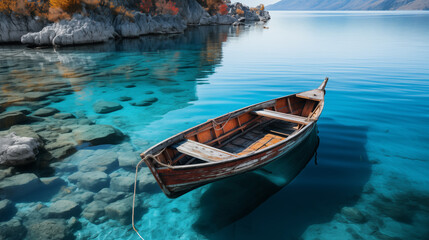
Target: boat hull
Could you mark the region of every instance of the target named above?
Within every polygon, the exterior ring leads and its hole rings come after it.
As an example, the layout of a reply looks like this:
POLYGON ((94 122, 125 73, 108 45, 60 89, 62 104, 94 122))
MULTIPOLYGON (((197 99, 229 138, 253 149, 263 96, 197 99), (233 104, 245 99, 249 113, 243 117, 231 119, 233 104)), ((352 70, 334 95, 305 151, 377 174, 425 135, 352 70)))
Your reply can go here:
POLYGON ((150 169, 156 180, 163 191, 169 198, 176 198, 194 189, 215 181, 257 169, 281 157, 291 151, 303 141, 305 141, 310 134, 316 127, 316 121, 303 129, 295 136, 289 140, 273 148, 268 148, 262 151, 229 161, 212 164, 197 164, 179 168, 167 168, 169 167, 157 168, 154 167, 153 159, 148 158, 144 161, 150 169))

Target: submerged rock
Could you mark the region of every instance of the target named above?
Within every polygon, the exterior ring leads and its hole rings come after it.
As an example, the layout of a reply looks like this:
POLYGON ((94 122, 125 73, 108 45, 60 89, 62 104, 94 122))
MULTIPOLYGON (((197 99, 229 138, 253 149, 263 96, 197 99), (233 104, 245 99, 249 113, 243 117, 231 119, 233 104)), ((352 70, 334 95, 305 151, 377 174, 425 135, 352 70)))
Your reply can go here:
POLYGON ((50 218, 69 218, 73 216, 78 216, 80 213, 80 206, 75 202, 68 200, 61 200, 54 202, 47 210, 47 216, 50 218))
POLYGON ((106 206, 105 211, 108 218, 119 221, 121 224, 126 225, 130 223, 131 221, 131 217, 130 219, 132 208, 132 197, 128 197, 128 198, 123 199, 112 203, 106 206))
POLYGON ((66 221, 58 219, 49 219, 45 220, 39 221, 36 220, 29 224, 28 229, 27 235, 27 239, 36 240, 56 240, 73 239, 73 235, 67 225, 66 221))
POLYGON ((107 203, 111 203, 120 199, 124 197, 125 195, 125 193, 121 192, 113 191, 109 188, 104 188, 94 195, 94 200, 97 200, 102 201, 107 203))
POLYGON ((366 218, 362 213, 361 211, 356 208, 352 207, 344 207, 341 209, 341 213, 349 220, 355 223, 362 223, 366 222, 366 218))
POLYGON ((14 218, 6 222, 0 223, 0 239, 15 240, 22 240, 26 236, 27 230, 22 224, 20 220, 18 218, 14 218))
POLYGON ((110 186, 109 185, 110 178, 106 173, 98 171, 94 171, 92 172, 82 173, 79 177, 78 179, 77 186, 86 189, 90 191, 96 192, 102 189, 103 188, 110 186))
POLYGON ((93 106, 94 111, 97 113, 102 113, 100 114, 108 113, 119 110, 123 108, 119 103, 106 101, 100 100, 101 101, 97 101, 93 106))
POLYGON ((39 144, 36 139, 27 137, 22 137, 16 136, 13 132, 3 137, 0 137, 0 165, 11 166, 16 166, 25 165, 36 161, 36 155, 38 154, 38 150, 39 144))
POLYGON ((134 103, 131 103, 131 105, 136 106, 149 106, 158 101, 158 98, 154 97, 150 97, 152 98, 148 98, 134 103))
POLYGON ((87 205, 87 207, 83 210, 82 215, 82 216, 88 220, 93 223, 96 223, 101 217, 105 215, 105 210, 104 210, 107 205, 107 203, 102 201, 98 201, 96 200, 87 205))
POLYGON ((58 113, 52 116, 56 119, 62 119, 60 120, 69 119, 76 118, 73 114, 69 113, 58 113))
POLYGON ((43 117, 51 116, 54 115, 54 114, 59 112, 59 110, 54 108, 48 107, 46 108, 41 108, 37 110, 33 113, 34 116, 43 117))
POLYGON ((96 154, 86 159, 82 160, 79 164, 79 171, 84 172, 95 171, 110 172, 114 170, 114 169, 118 167, 118 162, 116 153, 110 154, 106 154, 100 155, 96 154))
POLYGON ((124 168, 130 169, 134 169, 139 161, 140 161, 140 159, 137 154, 136 154, 133 152, 118 152, 118 157, 119 167, 124 168))
POLYGON ((7 199, 2 199, 4 200, 0 200, 0 222, 2 221, 6 221, 12 218, 16 212, 17 210, 13 202, 7 199))
POLYGON ((134 178, 130 177, 115 177, 111 179, 110 184, 110 188, 115 191, 124 192, 133 192, 134 184, 134 178))
POLYGON ((25 174, 20 174, 5 178, 0 183, 0 197, 5 198, 12 199, 24 196, 27 196, 32 193, 40 189, 43 185, 39 179, 35 174, 29 173, 23 173, 25 174))
POLYGON ((14 112, 9 112, 1 113, 0 116, 0 130, 9 129, 11 126, 25 122, 27 119, 26 115, 20 111, 12 111, 14 112))
POLYGON ((125 137, 123 133, 117 129, 109 125, 83 125, 73 130, 73 135, 75 140, 78 144, 89 143, 92 145, 109 144, 115 144, 121 142, 125 137))
POLYGON ((35 32, 26 34, 21 37, 21 43, 29 45, 73 45, 89 43, 105 42, 109 39, 114 38, 115 34, 114 28, 110 24, 96 21, 87 17, 84 17, 79 14, 75 14, 71 20, 62 20, 56 23, 54 23, 45 27, 39 32, 35 32))
POLYGON ((132 100, 132 98, 127 96, 122 96, 118 99, 121 101, 128 101, 132 100))

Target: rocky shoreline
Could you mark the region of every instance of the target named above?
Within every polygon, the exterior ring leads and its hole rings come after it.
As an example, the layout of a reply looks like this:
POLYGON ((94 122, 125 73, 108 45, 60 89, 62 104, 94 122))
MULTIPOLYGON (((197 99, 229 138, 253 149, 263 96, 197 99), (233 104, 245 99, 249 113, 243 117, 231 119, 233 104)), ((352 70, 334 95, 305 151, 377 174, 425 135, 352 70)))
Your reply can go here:
POLYGON ((109 8, 100 6, 94 9, 86 8, 84 6, 81 12, 73 14, 71 19, 63 19, 56 22, 52 22, 36 16, 24 16, 14 13, 6 14, 0 12, 0 43, 4 43, 19 42, 26 45, 33 46, 44 46, 48 45, 59 46, 86 44, 105 42, 113 38, 132 38, 150 34, 167 34, 182 33, 189 25, 240 25, 247 21, 261 21, 265 22, 269 20, 270 16, 268 12, 264 10, 264 6, 260 5, 255 8, 250 8, 240 3, 226 3, 226 13, 209 14, 199 3, 194 0, 183 0, 175 2, 179 10, 176 15, 165 14, 161 15, 153 15, 141 12, 128 6, 122 6, 125 10, 119 14, 112 14, 109 8))

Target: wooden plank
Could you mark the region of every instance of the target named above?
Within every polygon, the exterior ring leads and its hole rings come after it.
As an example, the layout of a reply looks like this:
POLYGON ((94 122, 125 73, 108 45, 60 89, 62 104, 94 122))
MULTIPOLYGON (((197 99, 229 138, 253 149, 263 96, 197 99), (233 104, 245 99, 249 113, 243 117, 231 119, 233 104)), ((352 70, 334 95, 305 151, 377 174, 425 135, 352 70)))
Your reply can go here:
POLYGON ((312 90, 296 94, 297 97, 312 100, 319 101, 323 100, 324 96, 324 92, 323 90, 315 89, 313 90, 312 90))
POLYGON ((173 146, 177 149, 176 150, 187 155, 203 160, 213 162, 221 161, 227 159, 234 158, 232 157, 237 157, 236 155, 207 145, 203 144, 190 140, 185 140, 173 146))
POLYGON ((305 117, 289 114, 267 110, 266 109, 264 110, 254 111, 253 113, 257 115, 267 117, 276 119, 289 122, 292 122, 305 125, 309 124, 313 121, 306 120, 308 119, 305 117))
POLYGON ((308 117, 313 110, 316 103, 316 102, 311 100, 307 100, 307 101, 304 107, 301 115, 305 117, 308 117))

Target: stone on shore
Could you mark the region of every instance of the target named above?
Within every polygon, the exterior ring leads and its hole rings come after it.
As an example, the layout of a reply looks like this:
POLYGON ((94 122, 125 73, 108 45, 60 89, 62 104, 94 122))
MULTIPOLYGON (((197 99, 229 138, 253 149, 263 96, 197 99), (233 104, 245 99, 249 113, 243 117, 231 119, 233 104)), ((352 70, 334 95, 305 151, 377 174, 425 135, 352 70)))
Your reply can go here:
POLYGON ((93 20, 87 17, 84 17, 79 14, 75 14, 71 20, 62 20, 56 23, 54 23, 45 27, 39 32, 27 33, 21 37, 21 43, 29 45, 58 45, 62 46, 67 45, 73 45, 89 43, 105 42, 109 39, 114 38, 115 34, 114 28, 110 24, 93 20))
POLYGON ((37 110, 32 114, 35 116, 42 117, 46 117, 51 116, 59 112, 59 110, 54 108, 48 107, 44 108, 41 108, 37 110))
POLYGON ((40 31, 43 27, 46 22, 40 19, 37 19, 31 16, 21 16, 13 14, 9 15, 0 12, 0 43, 13 42, 20 42, 23 35, 29 32, 35 32, 40 31))
POLYGON ((43 185, 39 179, 35 174, 31 173, 22 173, 24 174, 13 175, 15 176, 8 177, 0 181, 0 197, 3 198, 13 199, 18 198, 23 196, 27 196, 31 193, 36 191, 40 189, 43 185))
POLYGON ((47 216, 50 218, 63 218, 67 219, 73 216, 78 216, 80 213, 80 206, 75 202, 68 200, 61 200, 54 202, 47 210, 47 216))
POLYGON ((93 106, 94 111, 101 114, 113 112, 119 110, 123 108, 119 103, 106 101, 100 100, 101 101, 97 101, 93 106))
POLYGON ((124 138, 124 134, 117 129, 109 125, 83 125, 73 130, 73 135, 75 140, 78 144, 89 143, 92 145, 111 144, 115 144, 121 142, 124 138))
POLYGON ((0 130, 2 130, 9 129, 11 126, 25 122, 27 119, 26 115, 24 114, 20 111, 12 111, 14 112, 9 112, 1 113, 0 116, 0 130))
POLYGON ((0 165, 9 166, 15 166, 26 165, 35 161, 36 161, 36 155, 38 154, 38 150, 39 144, 36 139, 27 137, 22 137, 16 136, 13 132, 3 137, 0 137, 0 165))

